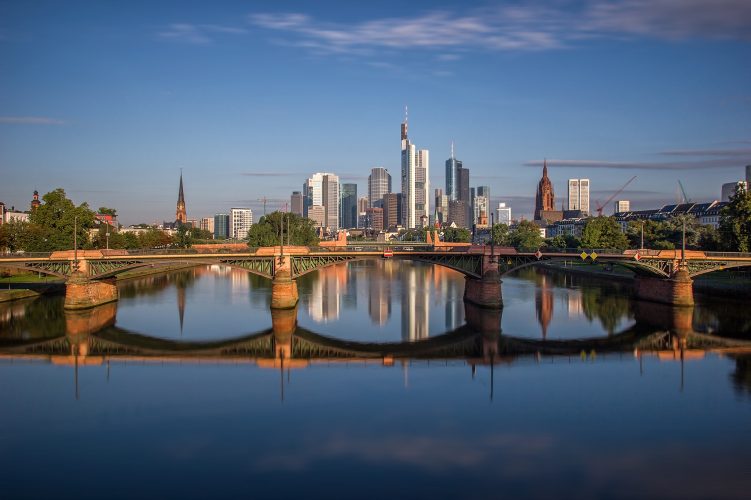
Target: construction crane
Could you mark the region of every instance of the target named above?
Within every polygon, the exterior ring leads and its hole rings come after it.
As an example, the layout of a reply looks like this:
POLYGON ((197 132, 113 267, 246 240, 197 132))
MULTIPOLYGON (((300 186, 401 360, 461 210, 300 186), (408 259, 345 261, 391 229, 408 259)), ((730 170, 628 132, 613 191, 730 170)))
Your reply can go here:
POLYGON ((691 203, 691 201, 687 196, 684 188, 681 181, 679 180, 677 181, 681 191, 683 199, 683 203, 691 203))
MULTIPOLYGON (((272 203, 279 203, 280 209, 282 204, 286 207, 286 203, 289 201, 285 199, 278 199, 268 198, 264 196, 264 197, 258 199, 257 201, 262 202, 263 206, 263 214, 265 217, 266 213, 266 209, 267 203, 271 202, 272 203)), ((286 212, 286 208, 285 209, 286 212)))
POLYGON ((600 206, 599 202, 596 202, 597 206, 596 208, 598 216, 602 216, 602 212, 605 206, 606 206, 630 184, 637 176, 635 175, 624 184, 612 195, 602 204, 600 206))

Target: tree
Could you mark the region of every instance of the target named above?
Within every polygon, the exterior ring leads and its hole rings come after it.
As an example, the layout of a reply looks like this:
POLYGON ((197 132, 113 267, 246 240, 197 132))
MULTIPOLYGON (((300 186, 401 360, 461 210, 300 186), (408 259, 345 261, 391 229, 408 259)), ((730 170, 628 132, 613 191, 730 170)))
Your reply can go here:
POLYGON ((552 238, 545 239, 545 245, 550 248, 561 249, 573 249, 581 247, 581 242, 578 238, 571 234, 560 234, 552 238))
POLYGON ((139 248, 164 248, 173 244, 174 242, 174 238, 163 231, 156 228, 149 228, 147 231, 143 232, 138 235, 139 248))
POLYGON ((262 217, 258 223, 252 225, 248 233, 248 247, 279 246, 282 236, 284 245, 316 246, 319 240, 316 234, 314 222, 309 219, 290 212, 276 211, 262 217))
POLYGON ((30 222, 42 228, 46 241, 43 246, 45 250, 65 250, 73 248, 74 238, 74 226, 77 230, 77 244, 82 248, 88 241, 88 230, 94 226, 95 215, 85 202, 76 207, 71 200, 67 198, 65 192, 61 187, 44 195, 41 204, 31 212, 30 222))
POLYGON ((534 222, 524 220, 519 223, 514 231, 511 232, 509 236, 509 241, 510 245, 521 251, 533 251, 538 249, 543 243, 544 239, 540 233, 540 229, 534 222))
POLYGON ((175 237, 174 245, 180 248, 190 248, 192 245, 192 240, 190 228, 184 224, 179 224, 177 230, 175 237))
POLYGON ((625 235, 621 232, 620 227, 614 217, 607 217, 599 216, 588 220, 582 233, 581 245, 586 248, 598 248, 623 250, 628 247, 628 240, 625 235))
POLYGON ((491 231, 491 239, 494 245, 503 246, 509 246, 509 229, 508 225, 499 223, 492 226, 491 231))
POLYGON ((720 229, 720 236, 724 247, 728 250, 732 251, 747 252, 751 251, 751 193, 741 186, 737 186, 735 194, 730 199, 729 203, 721 210, 720 229))
POLYGON ((470 242, 471 238, 471 233, 469 229, 463 228, 457 228, 449 227, 444 230, 444 242, 465 243, 470 242))
POLYGON ((109 215, 113 217, 117 217, 117 210, 113 208, 103 207, 99 207, 97 214, 109 215))

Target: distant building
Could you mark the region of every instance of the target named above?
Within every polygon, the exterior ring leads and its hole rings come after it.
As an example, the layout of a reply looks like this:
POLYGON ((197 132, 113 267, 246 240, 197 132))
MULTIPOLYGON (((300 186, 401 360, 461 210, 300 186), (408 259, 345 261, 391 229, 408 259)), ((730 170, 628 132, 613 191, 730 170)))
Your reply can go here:
POLYGON ((448 219, 449 203, 449 196, 443 194, 443 191, 440 189, 435 189, 435 213, 436 221, 441 224, 445 223, 448 219))
POLYGON ((384 228, 383 209, 378 207, 366 209, 365 214, 365 228, 375 231, 379 232, 383 230, 384 228))
POLYGON ((748 185, 751 185, 751 165, 747 165, 745 168, 745 179, 748 185))
POLYGON ((742 187, 744 190, 748 191, 748 181, 739 180, 739 181, 728 183, 722 184, 721 197, 721 201, 729 202, 731 198, 735 194, 738 187, 742 187))
POLYGON ((568 179, 568 205, 567 210, 580 210, 583 214, 588 215, 590 207, 590 179, 568 179))
POLYGON ((478 228, 485 228, 489 226, 489 201, 487 197, 483 196, 476 196, 474 199, 473 210, 474 208, 474 222, 478 228))
POLYGON ((178 198, 176 208, 176 215, 175 222, 179 224, 186 224, 187 222, 186 206, 184 197, 183 184, 182 171, 180 177, 178 198))
POLYGON ((253 223, 253 216, 251 208, 231 208, 229 216, 230 232, 230 237, 234 239, 246 239, 248 231, 249 231, 253 223))
POLYGON ((543 174, 538 184, 536 194, 534 220, 543 220, 542 213, 544 211, 554 211, 554 204, 555 202, 553 186, 551 181, 548 176, 546 159, 543 168, 543 174))
POLYGON ((628 200, 618 200, 614 202, 614 214, 616 214, 622 212, 626 212, 630 211, 630 201, 628 200))
POLYGON ((324 207, 320 205, 314 205, 308 208, 308 218, 314 222, 314 225, 320 228, 325 228, 325 220, 326 216, 324 207))
POLYGON ((408 139, 408 127, 407 116, 401 125, 401 181, 403 225, 407 228, 414 228, 419 226, 423 216, 428 216, 430 212, 429 195, 429 150, 416 150, 415 145, 408 139))
POLYGON ((396 193, 388 193, 384 195, 383 202, 383 224, 385 229, 390 229, 395 228, 399 224, 400 216, 399 210, 400 206, 400 194, 396 193))
POLYGON ((301 191, 293 191, 291 196, 290 201, 291 212, 296 215, 303 216, 303 195, 301 191))
POLYGON ((39 194, 37 190, 34 190, 33 195, 32 202, 31 200, 30 206, 32 211, 41 205, 41 203, 39 199, 39 194))
POLYGON ((469 210, 465 201, 461 200, 453 200, 449 202, 449 209, 448 224, 455 224, 457 227, 468 228, 468 218, 469 210))
POLYGON ((345 183, 341 185, 341 227, 346 228, 356 228, 358 220, 357 191, 357 184, 349 183, 345 183))
POLYGON ((384 195, 392 191, 392 179, 386 168, 380 167, 371 168, 371 173, 368 178, 368 190, 369 208, 378 207, 383 208, 383 199, 384 195))
POLYGON ((507 207, 506 204, 501 202, 498 206, 496 210, 496 223, 502 224, 511 225, 512 216, 511 211, 511 206, 507 207))
POLYGON ((454 144, 452 141, 451 146, 451 156, 445 163, 445 194, 449 200, 453 200, 458 199, 457 182, 457 169, 462 168, 462 162, 455 158, 454 149, 454 144))
POLYGON ((214 219, 214 239, 226 239, 230 237, 230 218, 229 214, 215 214, 214 219))
MULTIPOLYGON (((464 222, 461 226, 456 220, 451 218, 451 203, 449 206, 450 215, 449 216, 450 222, 454 222, 461 227, 470 227, 472 216, 471 205, 472 207, 472 201, 470 183, 470 170, 463 167, 462 163, 458 162, 456 173, 456 193, 455 200, 462 202, 465 212, 461 217, 456 216, 464 222)), ((454 210, 456 210, 458 206, 454 206, 454 210)))
POLYGON ((213 234, 215 225, 214 224, 214 218, 212 217, 205 217, 200 220, 200 222, 199 226, 201 230, 206 231, 207 231, 213 234))
POLYGON ((716 228, 719 226, 721 210, 729 203, 716 201, 701 203, 687 203, 666 205, 658 209, 622 212, 615 214, 615 218, 625 233, 629 221, 649 220, 660 221, 667 220, 680 215, 690 215, 696 217, 701 224, 710 225, 716 228))

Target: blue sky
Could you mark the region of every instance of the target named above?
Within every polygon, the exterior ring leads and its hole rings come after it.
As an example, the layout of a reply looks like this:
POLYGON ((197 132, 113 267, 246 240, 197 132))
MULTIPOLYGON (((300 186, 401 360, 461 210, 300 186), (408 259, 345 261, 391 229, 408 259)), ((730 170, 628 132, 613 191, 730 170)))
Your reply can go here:
POLYGON ((594 199, 604 201, 633 175, 638 176, 621 195, 637 209, 676 202, 679 178, 693 201, 717 199, 722 183, 740 179, 751 158, 751 5, 747 0, 644 0, 516 2, 324 2, 150 2, 0 1, 0 202, 26 208, 34 188, 43 193, 62 186, 75 202, 116 207, 124 224, 173 220, 180 168, 184 175, 188 216, 198 218, 248 205, 260 216, 262 196, 269 197, 268 210, 278 208, 314 171, 332 171, 365 194, 369 169, 386 166, 399 186, 399 125, 408 104, 411 140, 431 153, 431 188, 444 187, 444 164, 454 140, 457 157, 471 170, 471 185, 490 185, 493 203, 510 202, 515 214, 530 216, 542 159, 547 157, 558 203, 564 200, 567 177, 589 177, 594 199))

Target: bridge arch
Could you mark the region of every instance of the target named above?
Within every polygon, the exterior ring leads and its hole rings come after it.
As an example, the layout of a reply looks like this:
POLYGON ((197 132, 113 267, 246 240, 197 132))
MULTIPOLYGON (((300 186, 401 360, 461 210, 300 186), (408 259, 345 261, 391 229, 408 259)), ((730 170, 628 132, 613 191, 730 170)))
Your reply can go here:
POLYGON ((91 267, 95 271, 89 275, 89 279, 96 280, 110 278, 131 270, 148 267, 157 268, 173 266, 179 264, 191 267, 219 265, 241 270, 270 280, 273 276, 274 264, 273 257, 266 259, 256 259, 252 260, 242 259, 189 259, 161 260, 157 262, 146 260, 136 260, 124 262, 120 261, 93 261, 91 267))
MULTIPOLYGON (((416 253, 397 254, 390 258, 401 261, 409 260, 438 265, 458 272, 468 277, 477 278, 482 277, 482 255, 469 254, 437 255, 431 255, 416 253)), ((293 277, 296 278, 320 269, 347 262, 370 260, 379 260, 383 258, 381 255, 365 254, 363 255, 299 256, 292 256, 293 277)))
POLYGON ((67 272, 70 268, 70 263, 66 261, 56 262, 51 263, 47 262, 42 263, 40 262, 31 262, 27 263, 21 262, 0 262, 0 269, 4 268, 21 270, 35 272, 63 279, 67 278, 69 273, 67 272), (54 264, 52 266, 48 264, 54 264))
MULTIPOLYGON (((671 276, 668 273, 654 266, 644 263, 626 259, 622 260, 609 260, 604 262, 623 267, 633 272, 638 275, 645 276, 667 278, 671 276)), ((508 267, 501 266, 502 270, 501 275, 506 276, 524 268, 543 265, 548 262, 555 262, 572 261, 571 256, 563 257, 544 256, 538 260, 535 258, 525 260, 518 263, 513 263, 508 267)))
POLYGON ((741 262, 735 263, 725 264, 698 270, 690 273, 690 278, 695 278, 702 275, 707 274, 719 272, 730 269, 747 268, 751 269, 751 263, 747 262, 741 262))

